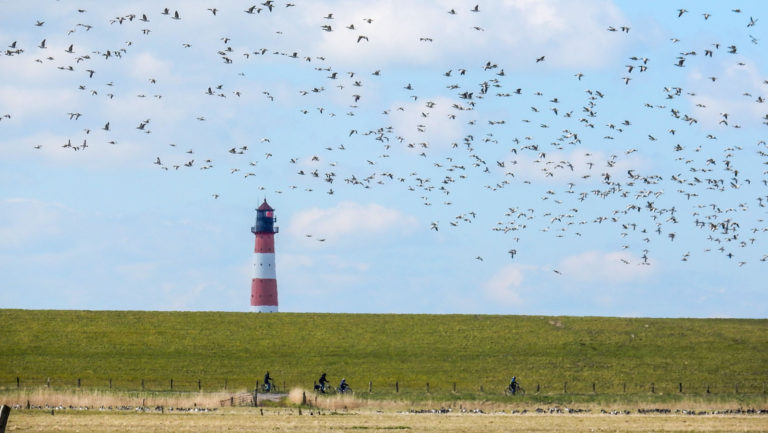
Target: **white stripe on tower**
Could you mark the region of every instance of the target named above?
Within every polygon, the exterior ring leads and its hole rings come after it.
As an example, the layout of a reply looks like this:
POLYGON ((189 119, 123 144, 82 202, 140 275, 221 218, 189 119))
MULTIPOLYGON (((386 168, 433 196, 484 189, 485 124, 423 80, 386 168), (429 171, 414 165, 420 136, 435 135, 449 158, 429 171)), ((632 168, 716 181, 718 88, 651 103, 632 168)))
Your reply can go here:
POLYGON ((276 279, 275 262, 275 253, 254 253, 254 266, 253 279, 276 279))

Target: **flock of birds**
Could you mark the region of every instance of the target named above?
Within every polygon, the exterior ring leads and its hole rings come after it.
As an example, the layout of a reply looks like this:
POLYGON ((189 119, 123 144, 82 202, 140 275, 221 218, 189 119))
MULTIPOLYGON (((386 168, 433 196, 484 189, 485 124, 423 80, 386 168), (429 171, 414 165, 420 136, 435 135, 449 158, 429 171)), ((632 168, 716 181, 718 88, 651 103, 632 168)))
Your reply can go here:
MULTIPOLYGON (((731 40, 704 43, 670 38, 668 43, 677 54, 672 58, 628 57, 625 65, 617 65, 615 81, 624 87, 587 85, 590 71, 569 71, 561 81, 575 90, 563 95, 528 87, 498 60, 451 65, 427 82, 392 82, 385 67, 354 71, 333 68, 333 59, 319 54, 257 46, 222 35, 213 48, 196 51, 202 62, 227 66, 221 79, 190 91, 201 98, 211 98, 210 110, 186 121, 202 126, 232 99, 277 106, 283 96, 274 90, 229 84, 259 76, 257 65, 287 65, 309 77, 294 92, 300 103, 291 107, 309 128, 324 122, 328 127, 316 133, 338 143, 317 145, 310 153, 291 155, 292 143, 272 143, 269 131, 244 144, 224 144, 199 150, 172 141, 147 162, 171 173, 190 169, 211 170, 222 160, 228 174, 258 181, 262 170, 273 165, 283 173, 283 187, 267 193, 324 193, 331 199, 355 191, 395 188, 436 209, 429 230, 440 232, 473 223, 484 210, 467 203, 465 211, 454 212, 459 189, 496 194, 504 209, 490 230, 497 232, 511 261, 525 254, 518 242, 534 230, 558 238, 581 238, 591 231, 618 236, 620 249, 635 252, 617 259, 628 265, 650 265, 655 244, 678 242, 683 233, 698 233, 707 245, 699 252, 680 245, 680 260, 687 261, 698 252, 718 254, 740 266, 752 260, 768 261, 768 254, 760 253, 768 227, 764 219, 768 198, 768 145, 765 140, 741 141, 717 136, 737 137, 744 123, 768 125, 768 108, 763 108, 766 96, 745 91, 739 96, 763 116, 734 115, 702 102, 691 108, 698 95, 672 78, 669 86, 645 92, 641 103, 619 91, 630 88, 661 64, 681 69, 716 59, 737 68, 747 68, 740 43, 758 44, 754 30, 761 22, 739 9, 731 9, 729 18, 743 23, 744 34, 725 35, 731 40), (392 106, 372 107, 366 87, 385 87, 404 102, 392 106), (653 121, 653 129, 639 130, 638 121, 619 115, 619 106, 653 121), (542 193, 534 202, 516 201, 517 191, 524 189, 542 193), (450 139, 435 130, 452 121, 460 135, 450 139), (702 118, 717 112, 717 124, 707 126, 702 118), (395 118, 408 119, 411 130, 396 126, 395 118), (336 156, 343 152, 360 156, 356 159, 336 156), (373 118, 381 126, 370 127, 373 118)), ((190 10, 167 8, 115 16, 106 21, 91 20, 86 9, 72 9, 79 22, 64 34, 45 34, 50 16, 28 24, 40 29, 39 40, 7 40, 0 56, 0 66, 15 61, 33 62, 77 77, 77 92, 113 101, 137 98, 166 103, 159 78, 147 76, 138 95, 120 91, 113 63, 132 57, 134 47, 166 42, 151 40, 158 27, 183 22, 190 10), (79 34, 110 31, 118 26, 138 38, 120 45, 83 50, 76 41, 79 34)), ((126 119, 100 119, 99 114, 64 108, 59 115, 77 125, 78 134, 61 143, 58 152, 85 152, 93 146, 119 146, 123 138, 113 131, 118 123, 151 141, 156 121, 137 112, 129 126, 126 119)), ((342 33, 358 48, 371 43, 376 17, 341 23, 333 10, 317 18, 315 40, 330 32, 342 33)), ((268 19, 302 4, 270 0, 238 9, 240 14, 268 19)), ((445 20, 489 13, 492 5, 446 9, 445 20)), ((616 37, 632 38, 633 28, 621 22, 604 28, 616 37)), ((551 62, 552 55, 546 52, 527 60, 535 68, 551 62)), ((12 106, 0 119, 0 131, 15 119, 12 106)), ((412 43, 427 46, 435 42, 435 35, 424 34, 412 43)), ((210 20, 220 20, 222 9, 236 7, 207 8, 210 20)), ((694 19, 693 12, 678 8, 677 19, 694 19)), ((197 50, 196 42, 183 42, 177 50, 197 50)), ((699 25, 706 26, 714 13, 702 12, 699 25)), ((493 30, 467 24, 467 32, 487 32, 493 30)), ((715 85, 724 77, 711 76, 706 79, 715 85)), ((763 80, 761 90, 768 89, 768 80, 763 80)))

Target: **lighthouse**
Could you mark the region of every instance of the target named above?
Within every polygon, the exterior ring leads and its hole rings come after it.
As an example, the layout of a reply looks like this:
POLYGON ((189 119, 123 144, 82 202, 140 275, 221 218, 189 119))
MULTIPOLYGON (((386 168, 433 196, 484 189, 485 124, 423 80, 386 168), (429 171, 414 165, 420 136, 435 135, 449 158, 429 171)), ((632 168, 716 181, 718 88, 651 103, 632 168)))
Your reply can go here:
POLYGON ((255 224, 250 230, 255 236, 254 260, 253 264, 254 268, 251 289, 250 308, 252 312, 278 312, 278 306, 277 287, 275 263, 274 234, 278 232, 278 227, 274 226, 276 219, 274 215, 274 209, 265 201, 256 209, 257 213, 255 224))

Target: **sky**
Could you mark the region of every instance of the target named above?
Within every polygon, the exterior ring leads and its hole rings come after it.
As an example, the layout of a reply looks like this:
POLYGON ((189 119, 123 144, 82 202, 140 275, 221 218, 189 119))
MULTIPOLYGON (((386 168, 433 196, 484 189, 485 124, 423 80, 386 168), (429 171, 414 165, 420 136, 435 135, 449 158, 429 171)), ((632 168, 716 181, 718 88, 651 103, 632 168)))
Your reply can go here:
POLYGON ((763 318, 768 314, 768 212, 768 73, 766 3, 701 1, 662 2, 537 0, 473 1, 177 1, 0 1, 0 243, 0 308, 38 309, 249 311, 256 208, 266 199, 277 215, 276 262, 280 312, 400 313, 763 318))

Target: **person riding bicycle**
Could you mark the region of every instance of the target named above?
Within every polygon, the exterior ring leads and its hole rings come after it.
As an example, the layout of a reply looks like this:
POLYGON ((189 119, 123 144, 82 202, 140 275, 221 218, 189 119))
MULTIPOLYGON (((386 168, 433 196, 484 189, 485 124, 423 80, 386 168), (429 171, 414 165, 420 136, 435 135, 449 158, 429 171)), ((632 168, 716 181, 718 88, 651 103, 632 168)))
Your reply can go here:
POLYGON ((519 387, 519 385, 516 379, 516 376, 513 376, 508 387, 509 390, 512 395, 516 394, 517 391, 519 387))
POLYGON ((326 377, 326 373, 324 371, 321 376, 318 382, 320 386, 319 390, 324 393, 325 391, 326 384, 329 383, 329 382, 326 377))
POLYGON ((343 393, 347 391, 349 389, 349 385, 346 382, 345 378, 343 378, 340 383, 338 388, 339 390, 339 392, 343 393))
POLYGON ((270 376, 269 372, 267 371, 264 377, 264 387, 266 392, 270 392, 272 390, 273 384, 273 380, 270 376))

